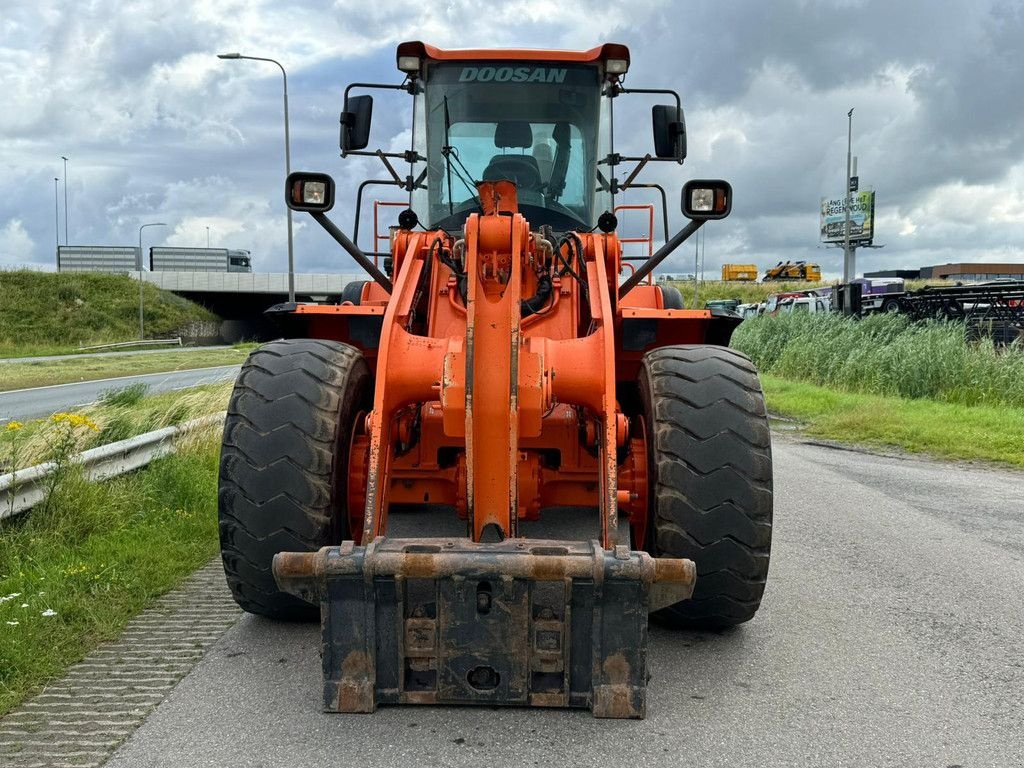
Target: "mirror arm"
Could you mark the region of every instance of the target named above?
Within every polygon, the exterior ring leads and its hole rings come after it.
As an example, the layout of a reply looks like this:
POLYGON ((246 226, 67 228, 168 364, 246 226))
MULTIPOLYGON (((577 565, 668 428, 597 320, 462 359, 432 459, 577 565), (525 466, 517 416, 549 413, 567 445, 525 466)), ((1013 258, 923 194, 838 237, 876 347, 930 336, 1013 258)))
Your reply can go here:
POLYGON ((405 181, 401 178, 388 160, 386 155, 383 151, 378 149, 375 153, 380 159, 397 184, 401 186, 405 186, 405 181))
POLYGON ((675 235, 656 252, 643 264, 637 268, 633 274, 619 287, 618 296, 619 300, 623 299, 625 295, 651 272, 668 256, 702 226, 706 220, 700 219, 690 220, 686 227, 675 235))
POLYGON ((349 84, 344 91, 343 110, 347 112, 348 102, 350 93, 353 89, 358 88, 386 90, 405 90, 405 84, 396 85, 390 84, 368 83, 362 83, 358 82, 349 84))
POLYGON ((677 109, 681 111, 682 107, 680 97, 676 91, 669 89, 624 88, 620 87, 617 93, 632 94, 654 94, 669 95, 673 97, 675 101, 677 109))
POLYGON ((622 184, 618 186, 620 191, 626 191, 636 177, 652 158, 652 157, 649 153, 644 156, 622 184))
POLYGON ((394 290, 391 282, 359 248, 322 212, 311 212, 310 215, 328 232, 376 282, 390 294, 394 290))

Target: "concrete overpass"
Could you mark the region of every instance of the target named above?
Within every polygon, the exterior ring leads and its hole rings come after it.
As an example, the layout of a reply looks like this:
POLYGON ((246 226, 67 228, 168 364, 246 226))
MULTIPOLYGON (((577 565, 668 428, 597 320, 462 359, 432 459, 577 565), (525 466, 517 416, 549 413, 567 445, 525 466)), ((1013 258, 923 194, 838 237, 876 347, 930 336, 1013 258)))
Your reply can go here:
MULTIPOLYGON (((244 339, 272 339, 277 333, 275 325, 263 317, 263 312, 271 306, 288 300, 288 273, 274 273, 143 271, 142 278, 148 283, 179 295, 205 307, 223 319, 221 334, 225 341, 232 342, 244 339)), ((361 272, 341 273, 295 273, 295 295, 298 301, 326 302, 339 301, 344 288, 349 282, 369 280, 368 276, 361 272)), ((138 280, 140 272, 135 272, 130 275, 138 280)))

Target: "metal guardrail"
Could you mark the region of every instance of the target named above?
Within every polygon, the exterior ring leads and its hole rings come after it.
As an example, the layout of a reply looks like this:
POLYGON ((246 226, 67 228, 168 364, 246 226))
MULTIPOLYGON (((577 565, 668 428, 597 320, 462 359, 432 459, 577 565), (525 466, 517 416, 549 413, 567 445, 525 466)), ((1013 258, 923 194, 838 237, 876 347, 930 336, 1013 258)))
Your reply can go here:
MULTIPOLYGON (((125 474, 140 468, 175 451, 174 439, 183 434, 223 422, 225 412, 201 417, 179 425, 163 428, 127 439, 84 451, 71 459, 70 463, 82 466, 88 480, 98 481, 125 474)), ((54 462, 47 462, 0 476, 0 520, 15 516, 30 509, 46 499, 47 479, 58 467, 54 462)))
POLYGON ((172 339, 157 339, 139 340, 120 342, 89 346, 81 346, 77 349, 81 351, 90 350, 115 349, 143 346, 159 346, 163 345, 178 346, 183 346, 183 342, 181 337, 177 337, 172 339))

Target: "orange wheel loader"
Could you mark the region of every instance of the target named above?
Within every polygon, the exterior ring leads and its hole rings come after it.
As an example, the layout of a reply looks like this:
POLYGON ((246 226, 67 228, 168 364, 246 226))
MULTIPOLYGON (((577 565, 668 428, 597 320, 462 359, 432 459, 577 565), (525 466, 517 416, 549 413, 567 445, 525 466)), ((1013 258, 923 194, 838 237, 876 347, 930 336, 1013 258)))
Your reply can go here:
MULTIPOLYGON (((394 185, 408 199, 384 253, 365 252, 327 217, 337 191, 330 175, 292 172, 285 183, 287 205, 310 214, 368 274, 368 281, 351 283, 338 303, 286 303, 270 309, 286 337, 256 349, 244 364, 229 404, 219 466, 219 523, 224 568, 235 599, 246 611, 281 620, 321 617, 325 711, 368 712, 387 704, 505 705, 590 708, 596 717, 642 718, 646 709, 648 619, 674 627, 723 628, 752 619, 760 604, 768 570, 772 517, 770 433, 757 373, 747 357, 727 347, 739 316, 724 310, 684 308, 678 290, 654 283, 652 271, 704 223, 730 214, 733 190, 723 180, 688 181, 681 191, 687 225, 641 264, 623 257, 613 199, 628 189, 664 189, 636 180, 650 162, 683 163, 687 129, 675 91, 625 87, 630 52, 622 45, 606 44, 587 51, 447 50, 409 41, 397 47, 401 84, 355 83, 346 90, 341 120, 341 155, 377 157, 387 173, 358 187, 356 222, 367 185, 394 185), (406 151, 368 151, 373 103, 369 88, 411 99, 411 143, 406 151), (613 142, 612 107, 654 96, 671 103, 652 106, 654 152, 637 158, 619 155, 613 142)), ((387 115, 393 133, 402 109, 387 115)))

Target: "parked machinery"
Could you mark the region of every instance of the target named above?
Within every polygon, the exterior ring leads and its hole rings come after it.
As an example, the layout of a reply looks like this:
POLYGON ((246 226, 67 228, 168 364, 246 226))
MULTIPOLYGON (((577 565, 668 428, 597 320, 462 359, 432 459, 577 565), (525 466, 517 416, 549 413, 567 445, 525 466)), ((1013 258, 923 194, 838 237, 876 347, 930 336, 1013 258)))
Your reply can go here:
POLYGON ((621 83, 630 63, 626 47, 610 44, 581 52, 521 50, 443 50, 416 42, 397 47, 401 85, 349 86, 342 117, 341 154, 378 156, 410 198, 382 269, 327 217, 335 198, 334 180, 322 173, 292 173, 285 192, 291 208, 309 213, 371 276, 340 305, 283 304, 273 311, 290 337, 256 349, 238 377, 225 424, 220 474, 219 509, 223 561, 234 599, 248 611, 279 619, 321 615, 325 710, 368 713, 380 704, 450 703, 588 707, 599 717, 644 717, 648 615, 675 627, 725 628, 753 618, 764 590, 771 538, 772 482, 769 430, 757 373, 747 358, 726 346, 740 318, 731 312, 681 308, 675 298, 647 278, 659 263, 707 221, 730 214, 732 191, 723 181, 690 181, 683 187, 682 208, 690 223, 647 260, 625 274, 612 200, 649 160, 683 162, 687 138, 678 96, 667 90, 673 104, 653 107, 655 150, 619 182, 611 130, 609 101, 632 93, 621 83), (368 152, 372 98, 350 94, 354 87, 404 90, 414 101, 413 147, 403 153, 368 152), (583 513, 578 530, 544 533, 571 519, 572 510, 583 513), (392 164, 409 163, 405 177, 392 164))
POLYGON ((820 266, 815 263, 810 263, 803 261, 787 261, 778 263, 773 267, 768 268, 761 281, 799 281, 820 282, 822 278, 820 266))

